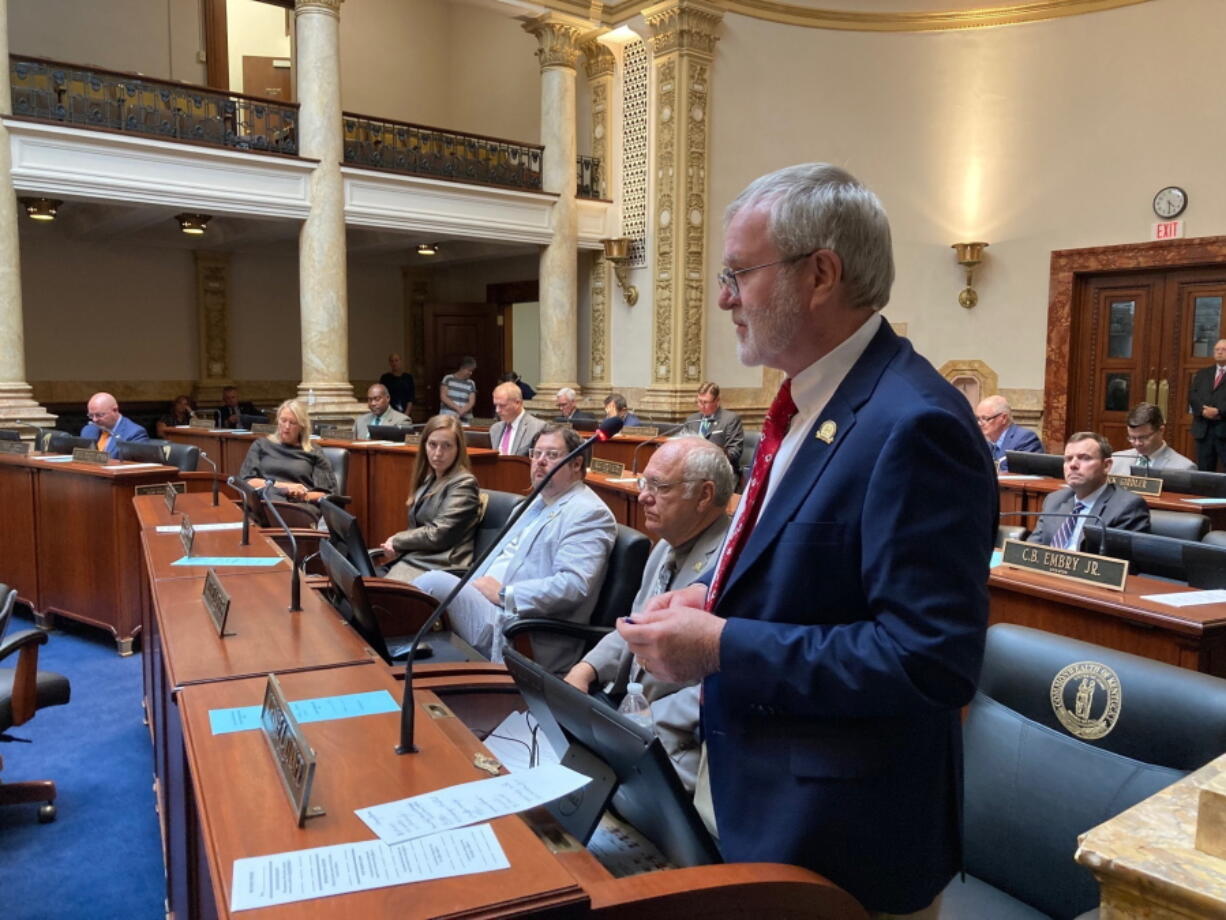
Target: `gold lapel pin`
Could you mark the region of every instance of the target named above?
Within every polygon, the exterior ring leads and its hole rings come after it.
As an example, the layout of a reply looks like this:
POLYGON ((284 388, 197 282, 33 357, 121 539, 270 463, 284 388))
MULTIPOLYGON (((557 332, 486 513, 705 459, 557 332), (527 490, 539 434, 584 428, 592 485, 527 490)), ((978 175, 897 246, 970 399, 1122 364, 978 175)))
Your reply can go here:
POLYGON ((837 426, 835 422, 831 420, 825 420, 820 425, 815 435, 816 438, 828 444, 832 443, 836 435, 837 430, 837 426))

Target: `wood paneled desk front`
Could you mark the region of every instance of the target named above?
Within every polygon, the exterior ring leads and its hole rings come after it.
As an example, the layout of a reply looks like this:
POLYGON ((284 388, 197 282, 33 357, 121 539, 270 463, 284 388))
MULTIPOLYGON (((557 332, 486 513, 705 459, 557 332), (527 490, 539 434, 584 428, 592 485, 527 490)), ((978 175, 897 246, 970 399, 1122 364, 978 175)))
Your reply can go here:
MULTIPOLYGON (((1004 472, 999 478, 1001 512, 1039 512, 1047 495, 1064 487, 1064 480, 1049 477, 1025 478, 1004 472)), ((1209 518, 1213 529, 1226 529, 1226 502, 1199 504, 1196 500, 1205 497, 1165 491, 1161 496, 1143 496, 1151 509, 1203 514, 1209 518)), ((1034 530, 1038 516, 1020 517, 1002 519, 1003 524, 1022 524, 1028 530, 1034 530)))

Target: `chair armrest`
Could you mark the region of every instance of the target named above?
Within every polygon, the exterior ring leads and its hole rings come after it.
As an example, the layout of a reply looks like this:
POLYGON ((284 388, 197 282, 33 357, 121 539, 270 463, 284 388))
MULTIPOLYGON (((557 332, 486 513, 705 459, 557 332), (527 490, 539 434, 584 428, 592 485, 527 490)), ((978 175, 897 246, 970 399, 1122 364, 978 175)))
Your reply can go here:
MULTIPOLYGON (((401 636, 415 634, 433 612, 438 603, 436 599, 415 586, 393 579, 378 577, 363 577, 362 582, 372 609, 379 618, 381 628, 385 636, 401 636)), ((440 621, 440 628, 450 628, 442 624, 445 616, 440 621)))
POLYGON ((509 639, 540 632, 554 634, 583 640, 589 649, 615 628, 612 627, 588 624, 582 624, 542 617, 524 618, 512 620, 503 630, 504 636, 509 639))
POLYGON ((32 717, 36 708, 37 695, 38 647, 48 642, 48 634, 40 629, 29 629, 12 635, 0 643, 0 661, 19 651, 20 655, 14 675, 11 693, 11 722, 13 726, 21 725, 32 717))
POLYGON ((333 494, 329 494, 325 498, 335 505, 342 508, 352 503, 353 500, 351 496, 333 494))

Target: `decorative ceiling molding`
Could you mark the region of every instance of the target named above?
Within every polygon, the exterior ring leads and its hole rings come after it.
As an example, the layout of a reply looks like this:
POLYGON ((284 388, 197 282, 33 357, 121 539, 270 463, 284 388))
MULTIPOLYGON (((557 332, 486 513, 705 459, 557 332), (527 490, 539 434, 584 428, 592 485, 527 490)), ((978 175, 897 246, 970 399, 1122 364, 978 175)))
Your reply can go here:
MULTIPOLYGON (((973 10, 913 12, 857 12, 845 10, 811 7, 768 0, 709 0, 712 4, 726 11, 779 23, 831 30, 894 32, 949 31, 1028 23, 1114 9, 1153 1, 1149 0, 1034 0, 973 10)), ((624 0, 619 3, 606 3, 600 12, 601 20, 609 26, 620 25, 651 4, 642 0, 624 0)), ((539 0, 544 7, 565 12, 595 12, 594 8, 577 0, 539 0)))

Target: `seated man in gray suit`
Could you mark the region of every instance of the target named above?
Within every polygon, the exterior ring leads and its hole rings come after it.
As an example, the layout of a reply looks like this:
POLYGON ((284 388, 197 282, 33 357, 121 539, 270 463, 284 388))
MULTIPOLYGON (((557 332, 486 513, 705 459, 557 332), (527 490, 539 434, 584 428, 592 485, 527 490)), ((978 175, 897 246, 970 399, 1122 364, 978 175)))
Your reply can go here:
MULTIPOLYGON (((721 448, 693 435, 667 441, 654 452, 640 480, 639 502, 642 507, 644 523, 651 535, 659 538, 647 562, 631 612, 638 611, 653 596, 690 585, 714 559, 731 521, 725 510, 737 479, 721 448)), ((609 633, 564 678, 586 693, 594 682, 615 699, 624 695, 628 681, 641 682, 651 708, 656 731, 686 788, 693 792, 700 755, 698 734, 699 692, 698 683, 680 684, 658 679, 642 668, 617 632, 609 633)))
MULTIPOLYGON (((494 662, 502 659, 502 628, 505 621, 517 617, 548 617, 587 624, 596 603, 616 534, 616 523, 607 506, 583 481, 588 461, 586 452, 563 466, 481 565, 473 580, 461 590, 447 611, 452 629, 494 662)), ((532 482, 536 486, 560 459, 583 443, 577 432, 550 422, 539 432, 530 452, 532 482)), ((540 665, 556 673, 565 673, 581 654, 581 641, 576 639, 551 636, 533 639, 533 657, 540 665)), ((450 592, 458 579, 447 572, 427 572, 412 583, 440 600, 450 592)))
POLYGON ((355 420, 355 434, 358 439, 365 440, 369 438, 369 426, 376 425, 411 427, 412 423, 409 417, 391 407, 390 393, 383 384, 377 383, 368 388, 367 403, 370 411, 355 420))
POLYGON ((699 387, 696 402, 699 411, 687 417, 687 428, 722 448, 733 468, 737 469, 742 454, 744 437, 742 421, 737 414, 722 408, 720 401, 720 387, 715 382, 706 382, 699 387))
POLYGON ((1167 469, 1172 470, 1193 470, 1197 468, 1193 461, 1174 450, 1164 439, 1165 429, 1164 419, 1161 409, 1152 403, 1142 402, 1132 409, 1126 419, 1127 433, 1130 448, 1112 455, 1116 473, 1127 475, 1130 468, 1146 474, 1151 470, 1167 469))
POLYGON ((555 402, 558 414, 556 420, 570 422, 587 420, 594 421, 596 417, 590 413, 578 408, 578 397, 574 389, 566 386, 558 390, 555 396, 555 402))
POLYGON ((500 454, 527 456, 534 439, 546 423, 523 410, 523 396, 518 384, 511 380, 497 385, 492 394, 495 413, 500 418, 490 427, 490 446, 498 450, 500 454))
POLYGON ((1112 464, 1110 445, 1103 436, 1092 432, 1078 432, 1069 438, 1064 451, 1064 470, 1066 487, 1048 495, 1044 502, 1042 516, 1028 541, 1061 549, 1081 549, 1086 520, 1108 527, 1145 532, 1150 531, 1150 515, 1147 503, 1139 496, 1106 481, 1112 464))

